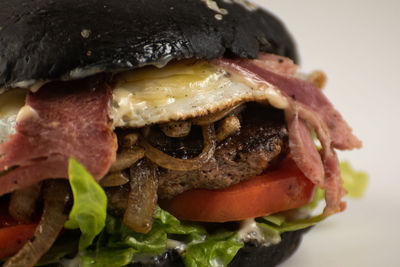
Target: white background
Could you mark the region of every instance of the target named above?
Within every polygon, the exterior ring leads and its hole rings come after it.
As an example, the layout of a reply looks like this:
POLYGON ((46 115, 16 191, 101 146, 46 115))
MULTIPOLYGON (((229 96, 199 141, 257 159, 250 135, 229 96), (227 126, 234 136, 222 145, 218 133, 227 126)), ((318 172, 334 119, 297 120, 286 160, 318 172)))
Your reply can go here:
POLYGON ((258 0, 257 2, 281 18, 295 38, 300 52, 302 69, 306 71, 321 69, 328 74, 328 82, 325 92, 352 127, 359 138, 363 140, 364 146, 363 150, 340 153, 341 159, 349 159, 355 168, 367 171, 370 175, 370 184, 365 197, 360 200, 348 200, 348 208, 344 213, 334 216, 317 226, 305 236, 301 247, 291 259, 284 263, 280 267, 345 267, 400 266, 400 113, 400 0, 296 0, 258 0))

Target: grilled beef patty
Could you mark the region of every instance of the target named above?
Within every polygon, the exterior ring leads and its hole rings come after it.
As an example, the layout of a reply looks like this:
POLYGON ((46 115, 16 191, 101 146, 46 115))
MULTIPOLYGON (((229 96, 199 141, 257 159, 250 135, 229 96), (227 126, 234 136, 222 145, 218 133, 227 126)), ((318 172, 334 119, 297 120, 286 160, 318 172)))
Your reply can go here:
MULTIPOLYGON (((241 115, 241 130, 236 134, 224 140, 217 145, 213 158, 203 165, 202 169, 190 171, 176 171, 164 169, 160 169, 158 194, 159 198, 170 198, 176 195, 193 188, 200 188, 215 189, 224 188, 262 173, 265 169, 277 159, 286 155, 288 149, 287 144, 287 130, 285 125, 282 111, 275 109, 259 105, 251 105, 241 115)), ((180 145, 178 150, 180 154, 185 156, 191 155, 193 151, 200 153, 202 147, 195 146, 196 142, 191 139, 188 143, 187 150, 185 144, 179 139, 180 145)), ((167 149, 162 149, 167 153, 167 149)))
MULTIPOLYGON (((202 188, 215 189, 224 188, 250 178, 263 172, 267 167, 286 155, 288 151, 288 142, 287 131, 282 111, 263 105, 251 104, 239 115, 241 122, 241 128, 239 132, 218 143, 213 157, 198 170, 190 171, 177 171, 169 170, 159 167, 158 172, 159 183, 158 194, 159 199, 171 198, 185 191, 195 188, 202 188)), ((153 128, 146 138, 152 145, 174 157, 185 158, 192 158, 202 152, 203 142, 200 129, 193 127, 191 132, 188 136, 181 138, 168 138, 159 130, 153 128)), ((129 184, 122 186, 105 188, 108 196, 110 212, 117 215, 122 215, 126 208, 129 191, 129 184)))

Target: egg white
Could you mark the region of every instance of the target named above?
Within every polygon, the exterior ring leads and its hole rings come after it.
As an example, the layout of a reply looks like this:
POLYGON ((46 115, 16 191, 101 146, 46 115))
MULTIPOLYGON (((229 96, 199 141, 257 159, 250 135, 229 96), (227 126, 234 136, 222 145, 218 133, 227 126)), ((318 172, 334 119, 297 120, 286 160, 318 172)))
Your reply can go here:
POLYGON ((225 109, 246 101, 266 101, 278 108, 284 108, 288 105, 286 99, 274 88, 266 84, 251 84, 240 77, 205 61, 197 62, 183 62, 172 64, 160 69, 153 67, 127 72, 119 76, 113 94, 113 102, 111 110, 111 116, 114 122, 114 127, 141 127, 152 124, 166 122, 172 120, 184 120, 205 115, 225 109))

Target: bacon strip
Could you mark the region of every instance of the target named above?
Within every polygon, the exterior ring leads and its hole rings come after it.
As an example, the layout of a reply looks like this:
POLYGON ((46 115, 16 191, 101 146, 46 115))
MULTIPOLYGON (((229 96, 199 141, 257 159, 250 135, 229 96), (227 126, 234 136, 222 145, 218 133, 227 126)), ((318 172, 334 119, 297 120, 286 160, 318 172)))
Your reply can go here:
POLYGON ((86 167, 91 174, 98 180, 104 176, 115 159, 117 147, 117 140, 111 128, 110 121, 107 113, 109 104, 111 100, 111 90, 102 79, 95 78, 71 82, 60 82, 47 84, 36 93, 31 93, 27 96, 26 104, 35 110, 38 116, 28 116, 19 121, 14 135, 10 136, 9 141, 0 145, 0 155, 4 155, 0 159, 0 196, 11 191, 34 184, 42 180, 50 178, 68 178, 68 159, 73 156, 86 167))
MULTIPOLYGON (((324 212, 327 215, 343 210, 346 205, 340 200, 344 194, 337 155, 333 148, 344 149, 361 148, 362 142, 354 136, 351 129, 329 101, 313 83, 289 76, 291 67, 277 67, 273 70, 274 65, 267 62, 260 64, 260 60, 264 59, 266 61, 273 59, 265 56, 257 61, 242 59, 225 59, 215 60, 214 63, 245 77, 253 84, 255 83, 261 86, 273 87, 286 97, 290 106, 284 110, 289 130, 289 144, 294 161, 306 176, 317 185, 326 190, 326 206, 324 212), (311 145, 312 141, 308 128, 314 129, 323 148, 320 152, 320 157, 316 154, 315 146, 311 145)), ((281 63, 290 64, 290 60, 283 57, 281 63)))

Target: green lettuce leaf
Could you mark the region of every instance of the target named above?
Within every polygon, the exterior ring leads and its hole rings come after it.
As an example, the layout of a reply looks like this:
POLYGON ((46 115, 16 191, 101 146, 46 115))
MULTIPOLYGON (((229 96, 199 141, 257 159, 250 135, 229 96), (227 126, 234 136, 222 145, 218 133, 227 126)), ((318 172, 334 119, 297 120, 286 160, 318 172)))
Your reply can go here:
MULTIPOLYGON (((186 248, 182 255, 185 265, 191 267, 211 266, 216 267, 224 267, 231 261, 243 244, 238 238, 236 232, 223 230, 210 234, 201 226, 196 224, 183 223, 167 212, 157 207, 154 216, 154 221, 151 231, 146 235, 135 232, 124 225, 121 218, 116 218, 106 214, 107 199, 103 190, 81 164, 71 157, 69 169, 70 182, 74 197, 74 204, 68 220, 65 225, 66 228, 75 229, 79 228, 82 233, 79 245, 82 266, 123 266, 129 264, 136 255, 159 255, 167 250, 167 243, 172 240, 185 244, 186 248), (97 235, 96 243, 90 246, 97 235)), ((286 221, 284 216, 279 213, 257 219, 257 224, 261 229, 263 233, 271 237, 278 237, 283 232, 300 230, 312 226, 326 218, 322 215, 314 216, 304 220, 286 221)), ((368 183, 368 177, 364 172, 355 172, 347 162, 342 162, 340 165, 345 188, 350 196, 361 197, 368 183)), ((308 210, 315 209, 324 198, 324 190, 317 188, 312 201, 301 209, 308 210)))
POLYGON ((236 253, 244 244, 238 240, 236 233, 227 231, 210 234, 200 225, 185 223, 181 222, 176 218, 167 212, 157 207, 154 216, 154 220, 152 228, 150 232, 146 234, 137 233, 123 224, 122 219, 108 216, 106 220, 106 226, 97 240, 96 249, 87 249, 83 254, 82 261, 84 262, 83 266, 109 266, 114 267, 126 265, 135 255, 147 255, 145 256, 159 255, 167 250, 167 244, 168 240, 174 240, 186 244, 186 249, 182 256, 187 266, 207 266, 224 267, 232 260, 236 253), (109 254, 104 258, 104 250, 109 254))
POLYGON ((352 168, 349 162, 345 161, 344 161, 340 163, 340 166, 343 183, 343 186, 347 192, 347 196, 357 198, 359 198, 363 196, 365 192, 368 185, 368 174, 364 172, 356 171, 352 168))
POLYGON ((108 238, 107 245, 108 247, 121 248, 129 247, 135 249, 136 253, 158 255, 166 250, 168 236, 174 235, 175 238, 179 237, 183 242, 191 242, 204 239, 207 233, 203 227, 196 225, 191 225, 183 224, 177 219, 167 212, 157 207, 154 216, 152 228, 149 233, 145 234, 138 233, 127 227, 123 223, 121 219, 110 216, 107 217, 107 222, 105 230, 108 238))
POLYGON ((123 249, 103 248, 96 251, 96 255, 85 254, 81 255, 81 267, 92 267, 94 266, 99 267, 114 267, 125 266, 131 263, 135 250, 130 248, 123 249))
POLYGON ((223 231, 213 235, 209 236, 202 242, 193 242, 188 244, 186 251, 184 255, 184 260, 185 266, 190 267, 214 267, 227 266, 232 260, 240 248, 243 247, 243 242, 239 241, 236 233, 228 232, 223 231))
POLYGON ((310 227, 323 220, 327 217, 325 216, 321 214, 321 215, 314 216, 310 218, 291 221, 286 222, 284 218, 279 220, 275 219, 277 215, 273 215, 267 216, 261 218, 263 221, 257 224, 262 228, 263 228, 282 233, 290 231, 295 231, 310 227))
POLYGON ((82 233, 79 244, 79 250, 81 251, 91 245, 95 237, 101 232, 105 225, 107 204, 107 198, 105 193, 101 186, 96 182, 91 174, 74 158, 70 158, 69 163, 69 178, 74 200, 73 206, 69 215, 69 219, 65 224, 65 228, 70 229, 80 229, 82 233))

